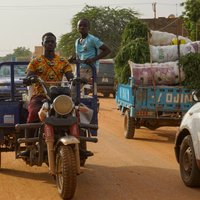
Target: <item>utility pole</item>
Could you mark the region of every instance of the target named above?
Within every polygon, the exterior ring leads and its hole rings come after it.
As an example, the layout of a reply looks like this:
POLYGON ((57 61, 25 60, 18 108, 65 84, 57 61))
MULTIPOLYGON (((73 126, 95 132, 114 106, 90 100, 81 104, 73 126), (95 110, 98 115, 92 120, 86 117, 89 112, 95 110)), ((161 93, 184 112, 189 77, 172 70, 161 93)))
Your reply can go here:
POLYGON ((158 3, 154 2, 152 3, 152 7, 154 14, 154 18, 156 18, 156 4, 158 3))

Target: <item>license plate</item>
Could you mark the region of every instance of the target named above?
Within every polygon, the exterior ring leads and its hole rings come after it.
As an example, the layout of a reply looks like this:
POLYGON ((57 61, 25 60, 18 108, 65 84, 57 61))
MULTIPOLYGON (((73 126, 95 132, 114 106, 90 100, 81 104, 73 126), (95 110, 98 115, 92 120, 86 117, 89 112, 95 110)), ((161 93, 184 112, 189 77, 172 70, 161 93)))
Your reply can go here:
POLYGON ((108 82, 108 78, 102 78, 102 82, 108 82))
POLYGON ((15 119, 14 121, 14 115, 5 115, 4 114, 3 123, 8 124, 14 124, 15 119))

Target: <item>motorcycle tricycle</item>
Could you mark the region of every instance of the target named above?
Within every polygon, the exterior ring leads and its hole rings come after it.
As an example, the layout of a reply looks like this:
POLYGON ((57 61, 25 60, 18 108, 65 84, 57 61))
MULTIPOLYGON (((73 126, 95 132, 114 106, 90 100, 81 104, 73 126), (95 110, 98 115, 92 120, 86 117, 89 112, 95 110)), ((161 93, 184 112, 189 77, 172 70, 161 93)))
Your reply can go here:
MULTIPOLYGON (((80 166, 84 165, 87 158, 87 141, 93 142, 97 142, 97 135, 98 123, 97 110, 98 104, 95 92, 95 70, 93 76, 93 93, 89 96, 80 94, 80 85, 84 84, 79 75, 79 64, 77 64, 77 71, 78 76, 71 81, 60 84, 54 82, 47 83, 38 77, 18 78, 17 73, 18 68, 26 68, 27 62, 9 62, 0 64, 0 75, 2 67, 7 66, 10 72, 10 80, 6 84, 7 89, 2 96, 0 103, 0 157, 2 152, 13 151, 17 159, 22 158, 29 166, 41 166, 44 162, 49 168, 49 173, 55 178, 58 191, 62 199, 72 199, 76 189, 77 175, 80 174, 80 166), (42 84, 46 97, 40 110, 39 115, 41 121, 36 123, 26 123, 27 113, 27 86, 30 86, 36 83, 42 84), (21 156, 20 152, 22 152, 25 148, 29 150, 30 154, 27 156, 21 156), (74 97, 72 94, 72 85, 75 85, 76 91, 74 97), (34 137, 28 137, 28 133, 31 129, 34 133, 34 137), (53 84, 57 84, 48 88, 48 84, 53 84)), ((5 83, 2 83, 3 88, 5 83)))

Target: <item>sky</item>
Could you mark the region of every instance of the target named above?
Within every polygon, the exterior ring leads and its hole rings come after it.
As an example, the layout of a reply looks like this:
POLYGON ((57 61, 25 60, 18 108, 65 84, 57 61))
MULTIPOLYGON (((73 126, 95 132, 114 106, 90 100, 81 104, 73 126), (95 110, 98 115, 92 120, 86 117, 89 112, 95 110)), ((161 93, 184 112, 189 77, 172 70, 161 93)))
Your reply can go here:
POLYGON ((79 12, 83 9, 85 5, 94 6, 108 6, 112 8, 129 8, 133 9, 141 14, 140 17, 143 18, 154 18, 154 13, 152 7, 152 3, 156 3, 156 17, 168 17, 171 13, 179 17, 182 13, 183 9, 180 5, 184 0, 115 0, 102 0, 98 1, 90 0, 75 0, 71 1, 67 0, 0 0, 0 57, 12 53, 15 48, 20 47, 24 47, 28 48, 33 52, 35 46, 41 45, 41 38, 44 33, 49 32, 53 32, 57 36, 58 40, 62 35, 71 31, 71 20, 75 14, 79 12))

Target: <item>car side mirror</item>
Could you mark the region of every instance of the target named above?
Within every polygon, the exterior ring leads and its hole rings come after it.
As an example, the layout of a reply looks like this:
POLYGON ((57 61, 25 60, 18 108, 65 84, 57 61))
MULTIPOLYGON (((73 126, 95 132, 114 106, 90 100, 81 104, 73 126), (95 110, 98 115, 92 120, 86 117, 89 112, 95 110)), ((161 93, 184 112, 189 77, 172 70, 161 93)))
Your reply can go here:
POLYGON ((192 92, 192 95, 193 99, 195 102, 199 102, 200 100, 200 90, 196 90, 192 92))

